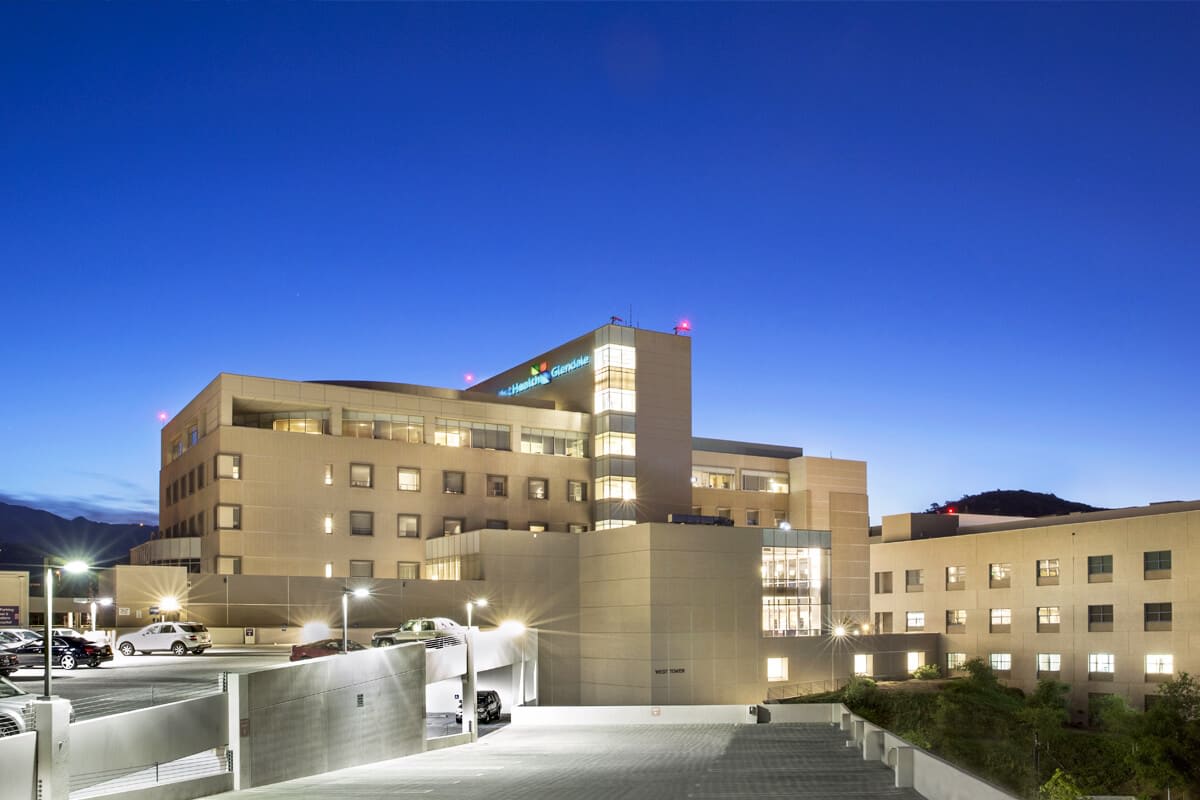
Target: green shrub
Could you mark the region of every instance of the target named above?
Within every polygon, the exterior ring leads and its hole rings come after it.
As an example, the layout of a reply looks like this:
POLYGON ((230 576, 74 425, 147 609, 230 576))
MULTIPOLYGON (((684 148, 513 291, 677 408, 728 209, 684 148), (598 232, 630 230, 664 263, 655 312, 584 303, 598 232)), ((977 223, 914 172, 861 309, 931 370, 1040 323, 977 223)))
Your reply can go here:
POLYGON ((941 677, 941 670, 937 664, 926 664, 919 667, 911 673, 915 679, 926 680, 936 679, 941 677))

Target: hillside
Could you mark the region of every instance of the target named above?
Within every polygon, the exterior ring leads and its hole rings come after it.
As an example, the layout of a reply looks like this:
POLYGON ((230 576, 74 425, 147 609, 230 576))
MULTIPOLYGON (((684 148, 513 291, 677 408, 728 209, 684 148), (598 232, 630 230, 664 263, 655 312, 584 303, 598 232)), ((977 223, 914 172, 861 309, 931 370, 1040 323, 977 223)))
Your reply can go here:
POLYGON ((995 490, 972 495, 965 495, 957 500, 948 500, 941 504, 932 503, 925 513, 965 513, 1031 517, 1060 515, 1072 513, 1107 510, 1086 504, 1062 499, 1055 495, 1024 490, 995 490))
POLYGON ((130 548, 148 540, 155 528, 136 524, 115 524, 91 521, 80 516, 69 520, 48 512, 23 506, 0 503, 0 569, 27 569, 41 564, 45 556, 83 559, 94 565, 107 566, 118 563, 128 563, 130 548))

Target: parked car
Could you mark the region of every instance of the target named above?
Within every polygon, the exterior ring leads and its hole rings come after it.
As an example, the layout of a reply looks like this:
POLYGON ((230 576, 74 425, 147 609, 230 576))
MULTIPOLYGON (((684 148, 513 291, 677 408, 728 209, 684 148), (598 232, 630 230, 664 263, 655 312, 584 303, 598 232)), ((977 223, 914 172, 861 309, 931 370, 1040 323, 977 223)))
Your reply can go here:
POLYGON ((0 678, 0 737, 19 734, 25 732, 28 728, 29 718, 32 712, 31 706, 34 696, 21 689, 6 679, 0 678))
MULTIPOLYGON (((101 664, 113 660, 113 652, 111 647, 94 643, 78 637, 66 637, 54 636, 53 640, 51 666, 59 666, 66 670, 71 670, 80 664, 85 664, 90 667, 97 667, 101 664)), ((45 662, 45 649, 43 640, 28 641, 8 651, 15 654, 21 667, 42 667, 45 662)))
POLYGON ((19 667, 19 662, 16 654, 6 649, 2 649, 2 645, 0 645, 0 676, 6 677, 14 673, 19 667))
POLYGON ((11 631, 0 629, 0 651, 9 647, 24 642, 24 639, 11 631))
MULTIPOLYGON (((476 709, 476 717, 479 722, 487 722, 499 720, 501 713, 501 702, 498 693, 493 690, 478 690, 477 694, 476 709)), ((460 699, 455 721, 461 725, 462 719, 462 704, 460 699)))
MULTIPOLYGON (((293 645, 289 661, 297 661, 331 655, 342 652, 342 639, 323 639, 309 643, 293 645)), ((347 653, 369 649, 354 641, 348 641, 347 653)))
POLYGON ((0 632, 12 634, 16 636, 22 641, 34 641, 39 640, 43 637, 43 632, 39 632, 28 628, 10 627, 5 628, 0 628, 0 632))
POLYGON ((131 656, 136 652, 145 654, 157 651, 168 651, 178 656, 183 656, 189 652, 199 654, 212 646, 211 634, 203 624, 190 622, 167 622, 148 625, 136 632, 119 637, 116 647, 122 655, 131 656))
POLYGON ((410 619, 397 628, 375 632, 372 637, 372 646, 377 647, 391 646, 398 643, 419 640, 426 640, 427 645, 436 647, 445 644, 458 644, 465 632, 465 627, 451 619, 443 617, 410 619))

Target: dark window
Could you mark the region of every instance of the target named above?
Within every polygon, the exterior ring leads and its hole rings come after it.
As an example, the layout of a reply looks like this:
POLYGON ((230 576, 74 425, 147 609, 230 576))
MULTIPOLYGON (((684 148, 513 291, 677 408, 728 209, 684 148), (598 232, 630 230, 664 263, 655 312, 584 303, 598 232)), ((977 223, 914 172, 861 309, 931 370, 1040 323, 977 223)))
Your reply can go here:
POLYGON ((491 497, 503 497, 507 496, 507 477, 499 475, 487 475, 487 495, 491 497))
POLYGON ((508 526, 507 520, 495 519, 486 519, 485 528, 490 529, 507 530, 508 526))
POLYGON ((447 471, 443 473, 443 489, 444 493, 455 494, 463 494, 465 490, 465 476, 463 472, 447 471))
POLYGON ((1112 623, 1114 615, 1113 609, 1113 605, 1088 605, 1088 618, 1089 624, 1098 623, 1112 623))
POLYGON ((1088 556, 1088 575, 1107 574, 1113 573, 1113 555, 1101 555, 1097 556, 1088 556))
POLYGON ((1151 571, 1170 570, 1172 567, 1172 557, 1170 549, 1161 551, 1148 551, 1144 553, 1144 571, 1151 571))
POLYGON ((373 536, 373 513, 365 511, 350 511, 350 518, 351 534, 361 536, 373 536))
POLYGON ((1146 603, 1144 606, 1144 619, 1146 623, 1167 622, 1172 622, 1172 603, 1168 602, 1164 603, 1146 603))

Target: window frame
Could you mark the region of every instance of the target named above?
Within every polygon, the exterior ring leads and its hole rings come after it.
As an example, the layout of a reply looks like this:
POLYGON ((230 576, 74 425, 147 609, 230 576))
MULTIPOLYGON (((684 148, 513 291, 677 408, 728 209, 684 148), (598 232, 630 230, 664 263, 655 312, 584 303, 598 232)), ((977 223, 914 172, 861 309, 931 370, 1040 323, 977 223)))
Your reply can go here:
POLYGON ((349 532, 351 536, 360 536, 358 537, 374 536, 374 511, 352 510, 349 513, 349 532), (362 528, 355 529, 355 516, 358 515, 360 523, 364 515, 369 524, 368 533, 359 532, 362 528))
POLYGON ((351 488, 364 488, 369 489, 374 488, 374 465, 369 463, 361 462, 352 462, 349 464, 348 477, 348 486, 351 488), (360 480, 356 481, 354 475, 356 467, 361 468, 366 468, 367 472, 367 480, 365 484, 360 480))
POLYGON ((443 486, 442 493, 454 495, 466 495, 466 474, 464 471, 452 470, 443 470, 443 486), (450 484, 451 476, 458 476, 459 482, 459 489, 456 491, 450 488, 450 484))
POLYGON ((412 493, 419 493, 422 489, 422 468, 416 467, 398 466, 396 472, 396 485, 397 491, 412 493), (415 476, 415 487, 407 487, 401 484, 401 475, 415 476))
POLYGON ((397 512, 396 516, 397 528, 397 538, 408 539, 421 539, 421 515, 407 512, 397 512), (402 527, 401 520, 410 518, 415 521, 415 527, 412 534, 404 532, 406 529, 402 527))

